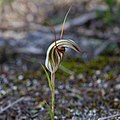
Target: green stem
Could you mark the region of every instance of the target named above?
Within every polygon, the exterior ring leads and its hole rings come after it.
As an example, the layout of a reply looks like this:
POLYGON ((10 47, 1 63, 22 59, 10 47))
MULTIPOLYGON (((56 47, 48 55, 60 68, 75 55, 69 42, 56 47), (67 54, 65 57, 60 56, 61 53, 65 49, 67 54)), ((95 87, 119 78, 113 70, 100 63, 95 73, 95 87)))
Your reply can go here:
POLYGON ((55 98, 55 73, 51 73, 51 82, 53 87, 52 96, 52 107, 53 119, 54 117, 54 110, 55 98))

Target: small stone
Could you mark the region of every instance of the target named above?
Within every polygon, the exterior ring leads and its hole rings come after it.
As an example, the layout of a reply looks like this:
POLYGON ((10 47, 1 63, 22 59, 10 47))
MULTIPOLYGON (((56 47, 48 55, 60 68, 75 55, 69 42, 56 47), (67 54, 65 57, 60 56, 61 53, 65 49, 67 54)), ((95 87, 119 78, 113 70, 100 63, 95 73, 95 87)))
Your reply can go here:
POLYGON ((70 78, 70 80, 74 80, 74 75, 71 75, 70 78))
POLYGON ((4 82, 5 84, 9 84, 9 80, 6 78, 4 78, 4 82))
POLYGON ((13 90, 17 90, 17 86, 13 86, 12 88, 13 90))
POLYGON ((44 111, 46 109, 43 107, 41 107, 41 111, 44 111))
POLYGON ((120 31, 119 27, 114 27, 113 30, 115 34, 116 32, 116 34, 120 32, 120 31))
POLYGON ((83 74, 79 74, 78 77, 78 79, 83 79, 84 78, 83 74))
POLYGON ((53 119, 58 120, 58 117, 56 116, 53 117, 55 118, 53 119))
POLYGON ((58 87, 59 89, 63 89, 65 87, 63 85, 59 85, 58 87))
POLYGON ((0 94, 5 95, 6 93, 6 91, 2 90, 1 89, 0 94))
POLYGON ((108 86, 108 83, 104 83, 103 86, 105 88, 109 87, 108 86))
POLYGON ((75 116, 80 116, 81 112, 77 110, 73 113, 75 116))
POLYGON ((78 118, 74 116, 73 115, 72 120, 78 120, 78 118))
POLYGON ((101 79, 98 79, 97 82, 99 85, 101 83, 101 79))
POLYGON ((99 71, 98 69, 96 72, 96 75, 100 75, 101 73, 100 69, 99 71))
POLYGON ((120 90, 120 84, 116 84, 118 85, 115 85, 115 89, 120 90))
POLYGON ((33 79, 33 84, 37 86, 39 85, 38 81, 36 80, 38 79, 33 79))
POLYGON ((96 114, 96 109, 93 109, 93 113, 96 114))
POLYGON ((26 83, 27 88, 28 87, 31 86, 31 83, 29 79, 26 83))
POLYGON ((18 80, 23 80, 24 76, 23 75, 19 75, 18 78, 18 80))
POLYGON ((91 109, 88 114, 88 116, 93 116, 93 111, 91 109))
POLYGON ((89 87, 92 87, 93 85, 93 83, 89 83, 89 87))
POLYGON ((64 116, 62 116, 62 120, 65 120, 66 117, 64 116))
POLYGON ((114 98, 114 100, 115 102, 119 102, 119 99, 118 98, 114 98))

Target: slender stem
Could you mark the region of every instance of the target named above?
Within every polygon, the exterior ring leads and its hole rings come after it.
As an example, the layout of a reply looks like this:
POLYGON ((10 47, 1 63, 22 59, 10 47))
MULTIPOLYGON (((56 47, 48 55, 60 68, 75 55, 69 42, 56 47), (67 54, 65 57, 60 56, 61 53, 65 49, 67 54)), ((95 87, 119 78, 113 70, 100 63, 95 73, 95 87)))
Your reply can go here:
POLYGON ((55 98, 55 73, 51 73, 51 82, 53 87, 52 96, 52 108, 53 118, 54 116, 54 110, 55 98))

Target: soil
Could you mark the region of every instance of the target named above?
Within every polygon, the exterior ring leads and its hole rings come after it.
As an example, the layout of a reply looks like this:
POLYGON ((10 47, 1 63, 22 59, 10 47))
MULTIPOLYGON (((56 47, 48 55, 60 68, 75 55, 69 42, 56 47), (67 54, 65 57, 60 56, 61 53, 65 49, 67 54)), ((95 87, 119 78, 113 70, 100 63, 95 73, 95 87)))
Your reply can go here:
MULTIPOLYGON (((0 20, 0 120, 50 120, 49 108, 45 103, 51 106, 51 93, 44 70, 41 67, 41 63, 44 64, 45 58, 45 52, 49 44, 48 43, 52 42, 54 35, 51 38, 50 34, 44 33, 44 35, 42 31, 38 31, 30 30, 29 27, 30 24, 42 25, 46 25, 46 21, 49 22, 53 22, 53 24, 58 24, 62 22, 65 14, 69 7, 74 3, 73 8, 69 16, 71 20, 75 18, 95 10, 98 7, 106 5, 102 0, 94 1, 96 0, 80 0, 82 1, 75 0, 75 3, 71 0, 68 2, 64 0, 61 2, 50 2, 41 0, 41 3, 37 4, 38 0, 29 2, 29 0, 23 1, 24 0, 19 0, 12 3, 12 6, 8 6, 2 9, 0 15, 2 16, 0 20), (18 53, 17 48, 21 48, 18 53), (18 3, 20 3, 18 8, 18 3), (25 9, 20 9, 22 7, 25 9), (50 38, 50 42, 48 38, 50 38)), ((110 18, 114 15, 118 17, 113 11, 112 15, 107 17, 99 16, 98 18, 89 21, 83 25, 73 27, 72 29, 65 31, 65 38, 74 38, 77 43, 82 47, 83 53, 77 55, 72 52, 68 51, 63 60, 59 69, 56 74, 55 87, 55 120, 96 120, 99 118, 114 115, 120 114, 120 44, 119 40, 120 34, 120 23, 119 18, 114 21, 114 20, 110 18), (106 48, 101 50, 101 46, 105 46, 103 45, 107 43, 106 48), (94 52, 99 51, 103 51, 96 55, 95 56, 94 52), (108 19, 107 23, 104 22, 108 19), (112 41, 109 45, 109 41, 112 41)), ((120 120, 120 116, 109 119, 110 120, 120 120)))
MULTIPOLYGON (((81 57, 76 58, 72 58, 72 56, 68 56, 64 58, 63 62, 60 64, 72 72, 69 72, 60 68, 57 73, 56 78, 55 89, 55 97, 56 95, 55 104, 55 119, 58 120, 96 120, 101 117, 108 116, 120 113, 120 95, 119 97, 120 91, 120 59, 116 51, 112 56, 108 55, 101 55, 94 59, 87 61, 87 62, 80 58, 81 57)), ((50 120, 49 110, 45 104, 46 101, 50 106, 51 102, 51 94, 44 71, 41 69, 41 65, 39 63, 43 61, 39 57, 31 56, 16 55, 9 56, 9 60, 2 61, 0 72, 0 100, 1 112, 5 107, 11 105, 0 114, 0 119, 3 120, 45 120, 50 120), (15 104, 13 103, 17 101, 20 101, 15 104)), ((117 117, 113 120, 119 120, 120 118, 117 117)))

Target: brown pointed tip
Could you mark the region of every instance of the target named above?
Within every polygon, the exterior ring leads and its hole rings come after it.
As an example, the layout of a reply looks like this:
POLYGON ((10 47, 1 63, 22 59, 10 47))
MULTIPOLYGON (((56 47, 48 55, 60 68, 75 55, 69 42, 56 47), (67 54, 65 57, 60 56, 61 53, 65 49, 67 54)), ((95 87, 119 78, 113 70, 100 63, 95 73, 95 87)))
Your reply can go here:
POLYGON ((77 47, 76 49, 78 52, 82 52, 83 51, 79 48, 81 47, 77 47))
POLYGON ((79 52, 83 52, 82 51, 79 47, 78 50, 79 52))

